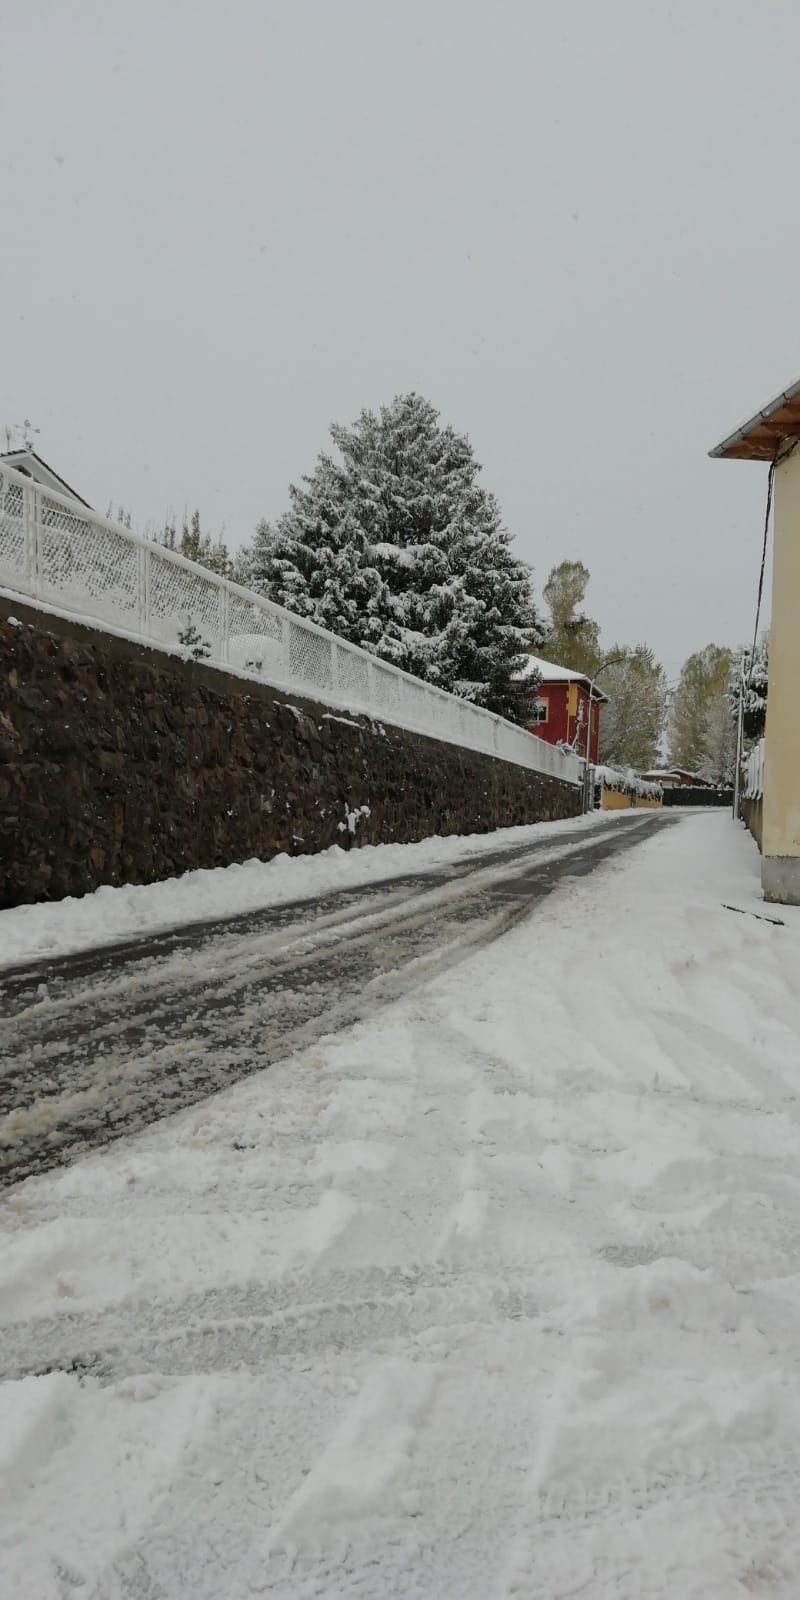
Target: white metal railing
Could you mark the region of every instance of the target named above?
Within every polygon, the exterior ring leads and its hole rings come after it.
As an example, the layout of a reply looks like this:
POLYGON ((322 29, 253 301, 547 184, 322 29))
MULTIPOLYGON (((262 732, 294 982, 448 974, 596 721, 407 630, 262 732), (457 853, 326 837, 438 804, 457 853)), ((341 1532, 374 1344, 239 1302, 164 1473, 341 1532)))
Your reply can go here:
POLYGON ((743 795, 745 799, 759 799, 763 794, 764 760, 765 743, 763 737, 749 754, 745 762, 743 795))
POLYGON ((187 653, 179 637, 192 627, 201 638, 203 657, 212 665, 349 710, 492 755, 573 784, 581 783, 583 762, 512 723, 387 664, 312 623, 59 494, 49 491, 16 471, 0 465, 0 589, 44 607, 170 651, 187 653))

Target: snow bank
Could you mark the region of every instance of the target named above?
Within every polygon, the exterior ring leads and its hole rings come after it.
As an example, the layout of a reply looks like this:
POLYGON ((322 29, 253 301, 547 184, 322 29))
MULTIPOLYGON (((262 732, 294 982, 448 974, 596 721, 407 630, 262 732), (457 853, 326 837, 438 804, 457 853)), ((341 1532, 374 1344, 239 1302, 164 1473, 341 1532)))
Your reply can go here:
MULTIPOLYGON (((523 844, 598 823, 597 817, 503 829, 481 835, 431 838, 416 844, 388 844, 348 850, 335 846, 315 856, 290 857, 281 854, 266 862, 255 860, 211 870, 199 869, 159 883, 143 886, 103 887, 84 897, 20 907, 0 912, 0 968, 39 957, 56 956, 215 918, 221 918, 297 900, 309 899, 341 888, 353 888, 396 875, 434 869, 490 851, 523 844)), ((350 833, 357 831, 358 813, 351 813, 347 823, 350 833)))
POLYGON ((1 1450, 8 1464, 8 1477, 0 1479, 0 1502, 3 1512, 0 1560, 3 1594, 22 1600, 62 1600, 63 1595, 136 1593, 136 1559, 127 1575, 133 1588, 124 1580, 125 1556, 150 1521, 188 1448, 201 1442, 230 1385, 224 1380, 128 1379, 108 1389, 60 1372, 2 1388, 1 1450), (118 1584, 108 1590, 103 1576, 119 1557, 118 1584), (60 1511, 54 1524, 52 1513, 57 1505, 60 1511))

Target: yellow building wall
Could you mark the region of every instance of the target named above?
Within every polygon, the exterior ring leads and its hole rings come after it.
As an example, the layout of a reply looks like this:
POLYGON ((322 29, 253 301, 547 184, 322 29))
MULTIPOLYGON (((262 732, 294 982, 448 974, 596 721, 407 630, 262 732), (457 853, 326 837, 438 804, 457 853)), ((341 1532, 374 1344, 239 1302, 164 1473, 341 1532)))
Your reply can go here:
POLYGON ((603 785, 601 791, 600 809, 660 808, 662 804, 661 798, 646 798, 612 790, 603 785))
POLYGON ((774 488, 774 547, 768 702, 765 745, 762 882, 766 899, 800 904, 800 709, 797 702, 800 683, 800 447, 777 464, 774 488))
POLYGON ((631 809, 633 797, 628 794, 609 789, 603 785, 601 791, 601 809, 631 809))

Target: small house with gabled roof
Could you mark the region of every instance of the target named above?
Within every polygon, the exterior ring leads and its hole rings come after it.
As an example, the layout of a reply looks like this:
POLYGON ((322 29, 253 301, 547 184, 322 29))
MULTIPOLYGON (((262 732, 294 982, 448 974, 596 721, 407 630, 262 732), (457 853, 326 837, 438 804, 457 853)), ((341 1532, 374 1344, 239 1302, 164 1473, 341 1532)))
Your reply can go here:
POLYGON ((91 509, 88 503, 29 445, 24 445, 19 448, 0 453, 0 467, 5 466, 13 469, 50 491, 67 497, 86 509, 91 509))
POLYGON ((588 750, 590 764, 597 764, 599 749, 599 734, 601 707, 608 701, 608 696, 584 673, 554 664, 530 654, 519 677, 523 679, 537 676, 540 681, 535 702, 531 731, 549 743, 566 745, 585 758, 588 750), (591 721, 591 736, 586 736, 591 721))

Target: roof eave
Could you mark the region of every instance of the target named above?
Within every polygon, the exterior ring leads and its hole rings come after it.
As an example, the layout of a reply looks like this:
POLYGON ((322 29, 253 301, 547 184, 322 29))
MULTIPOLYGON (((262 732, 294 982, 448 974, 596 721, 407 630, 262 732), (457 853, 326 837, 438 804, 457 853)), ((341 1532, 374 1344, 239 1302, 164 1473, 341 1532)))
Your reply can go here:
POLYGON ((800 437, 800 380, 798 380, 711 450, 709 454, 712 459, 740 459, 773 461, 782 438, 800 437))
POLYGON ((11 457, 30 456, 54 478, 64 492, 87 510, 93 510, 88 502, 71 487, 39 453, 30 446, 24 446, 0 454, 0 459, 9 462, 11 457))

